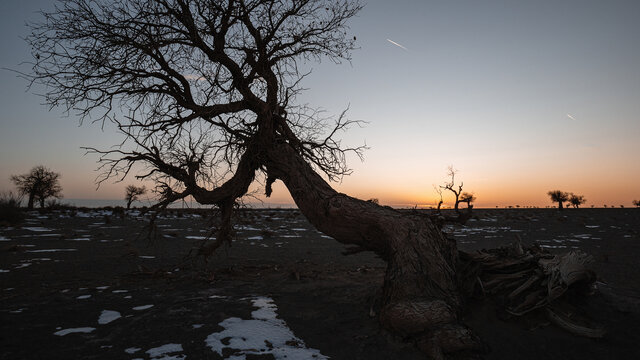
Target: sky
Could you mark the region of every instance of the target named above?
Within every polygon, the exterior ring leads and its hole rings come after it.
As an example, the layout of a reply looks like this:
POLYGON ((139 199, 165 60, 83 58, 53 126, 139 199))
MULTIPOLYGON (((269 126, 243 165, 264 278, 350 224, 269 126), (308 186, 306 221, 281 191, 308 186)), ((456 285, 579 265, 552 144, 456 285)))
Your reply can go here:
MULTIPOLYGON (((343 136, 344 144, 369 146, 363 162, 353 157, 348 162, 354 173, 333 185, 337 190, 362 199, 377 198, 383 204, 400 207, 434 205, 439 197, 432 187, 447 182, 447 168, 452 165, 458 172, 455 179, 464 182, 464 190, 476 194, 476 207, 553 205, 545 193, 557 189, 584 195, 588 206, 630 206, 633 199, 640 199, 640 40, 640 1, 541 0, 537 1, 419 0, 399 1, 363 1, 366 6, 349 24, 358 42, 351 63, 336 65, 329 61, 313 64, 313 72, 303 84, 308 90, 299 101, 322 107, 334 115, 349 107, 348 117, 368 122, 364 128, 353 128, 343 136)), ((30 60, 30 51, 22 39, 29 32, 24 23, 40 19, 37 10, 52 8, 50 0, 3 0, 0 4, 0 138, 0 190, 13 190, 9 175, 26 173, 40 163, 62 174, 61 182, 65 199, 121 199, 126 185, 137 182, 133 178, 120 183, 104 183, 96 190, 96 156, 85 155, 82 146, 105 148, 119 143, 121 138, 111 127, 86 122, 80 126, 78 116, 46 107, 35 89, 27 90, 27 82, 8 69, 28 70, 21 62, 30 60)), ((292 204, 285 187, 277 185, 268 204, 292 204)))

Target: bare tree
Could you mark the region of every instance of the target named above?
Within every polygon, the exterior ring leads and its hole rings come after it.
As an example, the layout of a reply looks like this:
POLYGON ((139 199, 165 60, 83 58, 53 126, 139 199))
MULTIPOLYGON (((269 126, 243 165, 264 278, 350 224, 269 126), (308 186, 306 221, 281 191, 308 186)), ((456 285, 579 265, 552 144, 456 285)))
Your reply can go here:
POLYGON ((146 187, 144 186, 139 187, 134 185, 129 185, 126 187, 125 194, 125 199, 127 203, 127 209, 130 209, 132 202, 137 201, 141 195, 144 195, 147 191, 146 187))
POLYGON ((460 201, 459 198, 462 192, 463 182, 460 183, 455 190, 456 185, 455 182, 455 176, 458 171, 452 167, 454 166, 448 166, 448 175, 451 180, 440 187, 442 189, 451 191, 455 197, 454 209, 459 215, 459 205, 460 201))
POLYGON ((586 202, 586 201, 585 197, 582 195, 578 195, 571 193, 570 192, 568 202, 575 208, 580 208, 578 207, 586 202))
POLYGON ((372 251, 388 262, 379 314, 382 326, 414 340, 435 358, 445 353, 479 348, 478 340, 459 320, 463 299, 456 270, 458 255, 455 241, 446 238, 431 218, 412 213, 406 213, 336 192, 328 183, 351 173, 344 160, 348 152, 361 156, 364 146, 345 147, 337 136, 350 126, 360 124, 347 119, 345 112, 337 117, 323 117, 319 110, 296 103, 307 62, 325 59, 338 63, 349 60, 357 38, 348 34, 347 22, 363 7, 354 0, 66 0, 39 23, 31 25, 32 34, 27 39, 33 50, 33 70, 28 76, 32 82, 45 85, 47 103, 115 124, 126 138, 120 146, 109 150, 87 149, 101 157, 102 181, 112 178, 123 180, 137 163, 147 167, 135 177, 154 180, 161 199, 154 207, 159 208, 190 196, 200 203, 217 206, 222 221, 215 240, 203 253, 210 253, 223 244, 230 244, 234 204, 256 179, 263 181, 266 195, 271 196, 274 181, 283 181, 300 210, 316 228, 356 251, 372 251))
POLYGON ((475 197, 469 193, 463 192, 463 181, 457 186, 455 182, 455 176, 458 172, 452 166, 448 166, 448 176, 450 177, 450 181, 441 186, 435 191, 438 191, 440 195, 441 201, 436 212, 440 213, 440 207, 442 203, 442 191, 447 190, 453 193, 455 198, 454 207, 456 215, 454 216, 442 215, 441 217, 444 221, 462 224, 464 224, 472 217, 472 207, 471 202, 475 201, 475 197), (461 202, 467 202, 467 207, 465 212, 461 212, 459 206, 461 202))
POLYGON ((28 208, 33 210, 34 201, 38 201, 41 208, 45 208, 45 200, 52 197, 58 199, 62 197, 62 188, 59 182, 60 174, 52 171, 44 166, 40 165, 31 169, 29 173, 21 175, 12 175, 11 180, 17 187, 20 194, 28 196, 28 208))
POLYGON ((433 187, 436 192, 439 196, 439 201, 437 205, 436 211, 439 212, 443 203, 443 191, 441 187, 434 185, 433 186, 433 187))
POLYGON ((550 197, 553 202, 557 202, 558 203, 558 207, 561 211, 563 208, 563 203, 569 200, 569 198, 570 194, 566 192, 559 190, 552 190, 547 193, 550 197))

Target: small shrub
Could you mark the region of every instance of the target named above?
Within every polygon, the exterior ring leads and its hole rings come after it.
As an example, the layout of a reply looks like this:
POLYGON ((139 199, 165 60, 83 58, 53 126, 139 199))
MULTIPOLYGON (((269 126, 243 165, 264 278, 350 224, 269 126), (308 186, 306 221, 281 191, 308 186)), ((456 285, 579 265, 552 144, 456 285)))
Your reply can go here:
POLYGON ((21 205, 22 198, 18 195, 11 192, 4 192, 0 194, 0 225, 10 225, 10 226, 18 224, 24 219, 24 214, 21 209, 20 205, 21 205))

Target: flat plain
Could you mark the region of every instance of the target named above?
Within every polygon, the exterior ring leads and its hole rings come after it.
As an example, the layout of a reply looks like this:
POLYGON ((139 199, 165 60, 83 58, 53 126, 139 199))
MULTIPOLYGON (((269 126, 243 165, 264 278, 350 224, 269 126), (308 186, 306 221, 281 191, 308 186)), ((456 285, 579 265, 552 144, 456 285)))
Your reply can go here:
MULTIPOLYGON (((198 246, 212 236, 212 220, 201 210, 172 210, 159 216, 150 234, 148 216, 134 210, 119 215, 105 209, 78 209, 61 211, 29 212, 21 227, 0 227, 0 359, 372 359, 421 359, 425 357, 413 345, 382 330, 370 312, 383 278, 386 264, 369 252, 343 256, 344 246, 314 229, 296 209, 241 210, 235 223, 236 234, 231 246, 220 250, 206 261, 196 253, 198 246)), ((640 209, 475 209, 475 216, 464 226, 446 226, 443 230, 456 240, 460 250, 469 251, 506 246, 519 239, 526 245, 537 244, 555 254, 578 249, 593 256, 591 266, 598 276, 596 293, 583 306, 608 331, 603 339, 580 338, 561 330, 544 319, 533 317, 516 319, 503 315, 489 299, 471 301, 463 319, 483 340, 489 350, 483 357, 490 359, 628 359, 640 357, 640 224, 640 209)))

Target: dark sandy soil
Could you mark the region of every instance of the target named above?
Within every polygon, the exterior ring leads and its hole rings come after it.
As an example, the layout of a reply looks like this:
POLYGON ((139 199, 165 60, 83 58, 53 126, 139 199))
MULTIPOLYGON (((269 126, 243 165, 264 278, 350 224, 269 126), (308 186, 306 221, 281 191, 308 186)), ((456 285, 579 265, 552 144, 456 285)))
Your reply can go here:
MULTIPOLYGON (((176 211, 158 219, 158 236, 148 240, 144 220, 133 211, 123 218, 108 211, 31 212, 20 228, 0 228, 0 359, 285 359, 424 359, 413 345, 382 331, 368 310, 382 282, 385 264, 370 254, 340 255, 345 247, 316 231, 296 210, 270 210, 248 211, 239 219, 237 237, 228 251, 221 251, 206 263, 189 252, 207 237, 211 221, 198 215, 176 211)), ((552 209, 476 210, 476 217, 465 226, 445 229, 457 240, 460 249, 469 251, 507 245, 519 236, 525 245, 535 242, 555 253, 579 248, 594 256, 592 267, 598 274, 598 292, 584 306, 608 331, 604 339, 578 338, 555 327, 543 319, 529 318, 517 320, 503 316, 490 301, 471 302, 464 321, 479 334, 489 349, 486 359, 640 359, 640 209, 569 209, 562 212, 552 209)))

